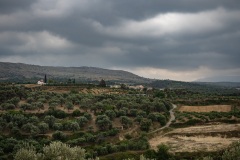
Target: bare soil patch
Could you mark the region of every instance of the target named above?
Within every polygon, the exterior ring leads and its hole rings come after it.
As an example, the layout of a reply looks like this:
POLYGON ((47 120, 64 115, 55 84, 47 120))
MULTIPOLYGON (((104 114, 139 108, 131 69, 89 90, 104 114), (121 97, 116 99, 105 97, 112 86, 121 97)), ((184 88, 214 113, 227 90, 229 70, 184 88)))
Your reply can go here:
POLYGON ((239 138, 232 137, 232 138, 213 137, 211 136, 199 136, 195 137, 181 136, 174 136, 170 137, 164 137, 160 139, 155 139, 155 141, 151 142, 151 146, 154 148, 156 148, 156 146, 162 143, 170 146, 170 151, 173 152, 190 152, 207 151, 205 152, 212 151, 217 151, 221 149, 227 148, 232 142, 235 142, 239 140, 239 138))
POLYGON ((232 106, 230 105, 209 105, 207 106, 181 106, 178 110, 182 112, 210 112, 214 111, 219 112, 230 112, 232 108, 232 106))
POLYGON ((182 128, 176 129, 172 131, 162 135, 159 135, 149 140, 149 141, 151 148, 156 149, 158 145, 162 143, 170 146, 170 151, 173 152, 188 152, 209 151, 216 151, 220 149, 223 149, 227 147, 233 142, 239 141, 240 137, 236 136, 229 137, 225 135, 229 133, 230 132, 239 132, 240 130, 240 124, 220 124, 218 125, 201 126, 182 128), (214 133, 212 132, 218 133, 214 136, 212 136, 207 133, 214 133), (183 134, 185 133, 186 135, 183 134))

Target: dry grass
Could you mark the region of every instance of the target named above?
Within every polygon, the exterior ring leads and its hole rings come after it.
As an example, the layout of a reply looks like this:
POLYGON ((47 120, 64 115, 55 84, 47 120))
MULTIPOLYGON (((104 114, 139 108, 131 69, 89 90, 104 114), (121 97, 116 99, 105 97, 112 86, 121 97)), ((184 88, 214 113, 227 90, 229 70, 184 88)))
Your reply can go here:
POLYGON ((232 106, 230 105, 210 105, 208 106, 181 106, 178 110, 182 112, 210 112, 214 111, 219 112, 230 112, 232 108, 232 106))
POLYGON ((232 131, 236 131, 236 132, 240 131, 240 124, 218 124, 220 125, 201 126, 191 127, 176 129, 164 135, 160 135, 153 138, 149 140, 149 141, 151 148, 156 149, 158 145, 162 143, 165 144, 169 145, 171 149, 169 150, 172 152, 187 152, 208 151, 216 151, 220 149, 223 149, 230 145, 232 142, 239 141, 240 137, 226 137, 227 132, 232 131), (218 133, 217 136, 210 136, 206 133, 211 133, 209 132, 214 132, 218 133), (189 134, 191 132, 192 136, 187 135, 189 136, 184 135, 184 133, 189 134))
POLYGON ((220 137, 204 136, 199 136, 195 137, 191 136, 192 137, 186 136, 180 136, 174 135, 176 136, 169 137, 165 137, 158 139, 153 139, 155 140, 150 142, 151 146, 151 147, 156 148, 156 146, 162 143, 170 146, 170 151, 173 152, 188 152, 207 151, 217 151, 221 149, 223 149, 230 145, 233 142, 235 142, 239 140, 239 138, 231 137, 233 138, 223 138, 219 136, 220 137))

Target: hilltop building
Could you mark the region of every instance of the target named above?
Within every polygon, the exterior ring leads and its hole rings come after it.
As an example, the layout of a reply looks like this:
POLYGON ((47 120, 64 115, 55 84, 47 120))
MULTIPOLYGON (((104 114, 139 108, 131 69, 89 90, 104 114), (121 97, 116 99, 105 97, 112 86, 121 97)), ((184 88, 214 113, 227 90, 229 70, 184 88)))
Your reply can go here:
POLYGON ((144 88, 144 86, 142 85, 138 85, 136 86, 129 86, 129 90, 130 89, 143 90, 144 88))
POLYGON ((121 86, 119 85, 110 85, 110 88, 121 88, 121 86))
POLYGON ((41 80, 36 83, 39 85, 45 85, 46 83, 45 84, 43 80, 41 80))
POLYGON ((45 85, 47 82, 47 77, 45 73, 44 80, 42 79, 37 82, 38 85, 45 85))

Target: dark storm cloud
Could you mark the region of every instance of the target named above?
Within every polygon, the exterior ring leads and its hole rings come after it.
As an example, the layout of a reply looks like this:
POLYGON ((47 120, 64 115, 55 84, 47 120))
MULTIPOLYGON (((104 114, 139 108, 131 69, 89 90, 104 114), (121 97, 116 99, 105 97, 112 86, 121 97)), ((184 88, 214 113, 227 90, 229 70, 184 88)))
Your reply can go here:
POLYGON ((20 10, 29 9, 30 6, 35 2, 37 1, 35 0, 1 0, 0 3, 0 13, 5 14, 6 14, 18 11, 20 10))
POLYGON ((164 69, 174 72, 181 72, 197 70, 202 67, 206 67, 214 72, 214 70, 233 70, 239 72, 240 47, 238 43, 240 40, 240 3, 236 0, 204 0, 200 1, 196 0, 171 0, 167 1, 125 0, 73 0, 69 1, 63 0, 23 0, 19 1, 13 0, 0 1, 0 61, 6 61, 32 63, 46 65, 83 66, 81 65, 109 68, 122 68, 131 70, 138 68, 164 69), (57 61, 52 62, 56 56, 58 57, 57 61))

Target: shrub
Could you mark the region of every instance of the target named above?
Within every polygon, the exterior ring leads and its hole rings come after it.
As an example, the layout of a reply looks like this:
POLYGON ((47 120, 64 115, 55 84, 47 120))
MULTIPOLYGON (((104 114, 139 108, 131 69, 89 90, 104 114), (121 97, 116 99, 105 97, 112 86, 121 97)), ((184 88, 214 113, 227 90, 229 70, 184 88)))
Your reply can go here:
POLYGON ((77 109, 73 111, 72 115, 73 117, 77 117, 81 115, 81 114, 80 110, 77 109))
POLYGON ((152 121, 148 119, 145 118, 141 120, 143 121, 140 122, 140 129, 147 132, 149 131, 152 123, 152 121))
POLYGON ((61 110, 47 110, 49 111, 45 112, 45 114, 54 116, 54 117, 62 119, 67 117, 67 113, 61 110))
POLYGON ((87 118, 89 121, 92 120, 92 115, 90 113, 86 112, 85 112, 83 116, 87 118))
POLYGON ((171 158, 172 156, 169 152, 169 147, 168 146, 164 144, 159 144, 161 145, 158 145, 157 155, 157 159, 160 160, 166 160, 171 158))
POLYGON ((11 103, 5 103, 1 104, 1 107, 0 108, 3 110, 8 110, 15 109, 15 105, 11 103))
POLYGON ((235 160, 240 159, 240 142, 235 142, 237 143, 233 143, 227 150, 225 150, 222 156, 222 160, 235 160))
POLYGON ((82 127, 86 124, 88 123, 88 119, 86 117, 82 116, 80 117, 76 120, 80 127, 82 127))
POLYGON ((38 127, 40 131, 40 133, 46 133, 49 129, 49 125, 46 123, 43 122, 39 124, 38 123, 38 127))
POLYGON ((54 123, 52 127, 54 130, 63 130, 63 125, 60 123, 54 123))
POLYGON ((66 136, 62 131, 57 131, 53 133, 52 136, 54 140, 63 140, 67 137, 66 136))

